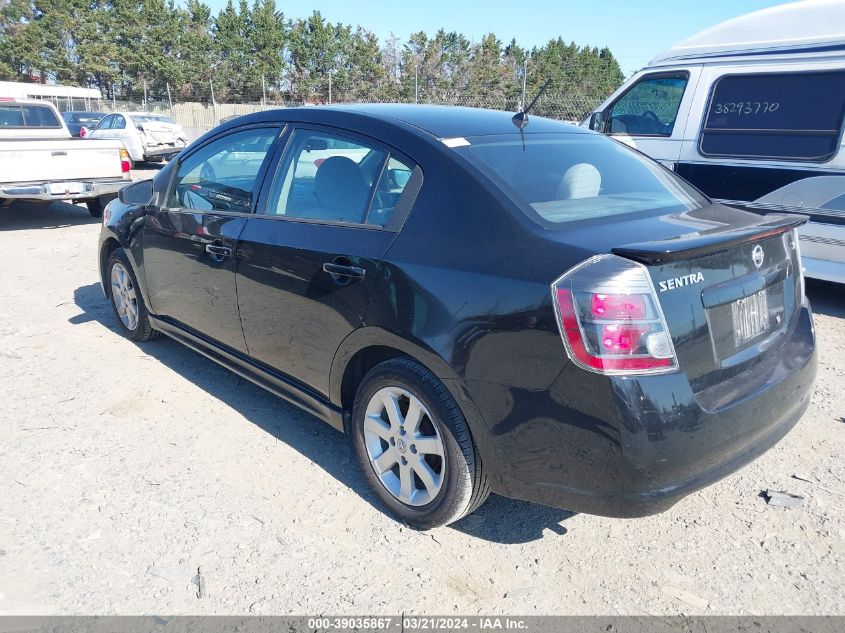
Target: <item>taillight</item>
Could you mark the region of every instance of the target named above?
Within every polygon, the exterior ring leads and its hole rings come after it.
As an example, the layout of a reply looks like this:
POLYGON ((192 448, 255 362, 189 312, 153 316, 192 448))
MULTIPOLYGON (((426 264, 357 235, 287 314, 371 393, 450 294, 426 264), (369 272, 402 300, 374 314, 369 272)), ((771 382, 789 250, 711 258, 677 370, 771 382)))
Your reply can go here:
POLYGON ((80 130, 80 138, 85 138, 87 134, 87 128, 85 127, 81 127, 80 130))
POLYGON ((120 155, 121 165, 121 171, 125 176, 129 174, 131 170, 131 158, 126 149, 122 148, 119 151, 120 155))
POLYGON ((569 270, 552 284, 552 295, 559 327, 567 353, 573 362, 584 369, 605 374, 646 374, 673 371, 678 368, 676 355, 664 316, 646 268, 642 265, 614 255, 600 255, 591 258, 569 270))
POLYGON ((802 306, 805 301, 805 281, 803 265, 800 249, 800 237, 797 229, 794 229, 784 235, 787 247, 791 247, 795 251, 796 272, 798 283, 799 302, 802 306))

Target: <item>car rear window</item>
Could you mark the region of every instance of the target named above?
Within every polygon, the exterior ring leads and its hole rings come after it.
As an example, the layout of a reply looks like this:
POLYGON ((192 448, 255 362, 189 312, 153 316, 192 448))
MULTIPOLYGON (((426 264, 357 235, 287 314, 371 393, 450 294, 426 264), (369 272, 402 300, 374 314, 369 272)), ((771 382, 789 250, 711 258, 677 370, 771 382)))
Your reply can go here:
POLYGON ((670 171, 618 142, 600 135, 573 133, 554 135, 525 135, 524 144, 518 134, 498 136, 485 136, 462 139, 460 144, 453 144, 454 150, 464 156, 522 206, 530 209, 533 216, 550 225, 649 211, 665 213, 689 211, 708 203, 706 198, 670 171))
POLYGON ((838 149, 845 112, 845 71, 832 71, 725 75, 715 82, 700 139, 700 151, 702 155, 754 159, 781 159, 820 162, 830 159, 838 149))
POLYGON ((55 113, 51 108, 43 106, 27 104, 0 104, 0 127, 23 128, 60 128, 61 125, 55 113))
POLYGON ((170 117, 162 115, 132 115, 131 118, 136 124, 139 124, 153 122, 158 122, 162 123, 175 124, 175 121, 170 117))

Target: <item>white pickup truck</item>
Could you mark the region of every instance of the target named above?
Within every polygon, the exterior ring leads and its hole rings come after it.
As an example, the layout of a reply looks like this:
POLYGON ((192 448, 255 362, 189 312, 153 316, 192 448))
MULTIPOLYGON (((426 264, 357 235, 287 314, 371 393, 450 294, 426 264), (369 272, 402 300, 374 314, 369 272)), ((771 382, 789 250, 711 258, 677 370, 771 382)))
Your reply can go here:
POLYGON ((106 202, 130 181, 131 159, 120 141, 111 140, 89 141, 74 140, 55 107, 47 101, 17 99, 0 97, 0 205, 15 200, 86 202, 91 216, 100 217, 106 202))

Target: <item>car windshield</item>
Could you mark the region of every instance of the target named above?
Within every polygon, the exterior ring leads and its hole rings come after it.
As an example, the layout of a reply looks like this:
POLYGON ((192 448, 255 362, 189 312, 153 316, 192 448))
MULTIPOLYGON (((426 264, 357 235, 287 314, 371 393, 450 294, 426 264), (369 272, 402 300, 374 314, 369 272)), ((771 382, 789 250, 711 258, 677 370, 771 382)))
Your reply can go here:
POLYGON ((152 122, 155 122, 171 124, 175 124, 175 121, 170 117, 163 115, 158 115, 148 114, 146 115, 132 115, 132 119, 136 124, 140 124, 152 122))
POLYGON ((523 141, 518 134, 470 137, 454 144, 455 149, 489 177, 522 206, 529 208, 546 223, 554 225, 575 221, 648 211, 668 213, 689 211, 710 203, 705 197, 681 179, 651 160, 615 141, 599 135, 573 133, 569 134, 526 134, 523 141))

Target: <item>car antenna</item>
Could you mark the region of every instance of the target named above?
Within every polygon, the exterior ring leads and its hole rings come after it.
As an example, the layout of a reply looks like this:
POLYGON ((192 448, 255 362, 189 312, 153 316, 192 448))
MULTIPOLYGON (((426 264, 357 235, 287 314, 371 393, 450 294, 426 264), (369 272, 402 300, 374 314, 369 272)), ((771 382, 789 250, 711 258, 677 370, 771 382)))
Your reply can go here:
POLYGON ((540 89, 530 104, 521 111, 517 113, 512 117, 512 121, 519 130, 523 149, 525 152, 525 143, 524 128, 528 125, 529 121, 528 115, 530 111, 543 94, 553 78, 549 77, 540 89))
POLYGON ((522 130, 526 127, 529 122, 528 115, 553 79, 550 76, 545 82, 529 105, 512 117, 512 121, 516 127, 522 130))

